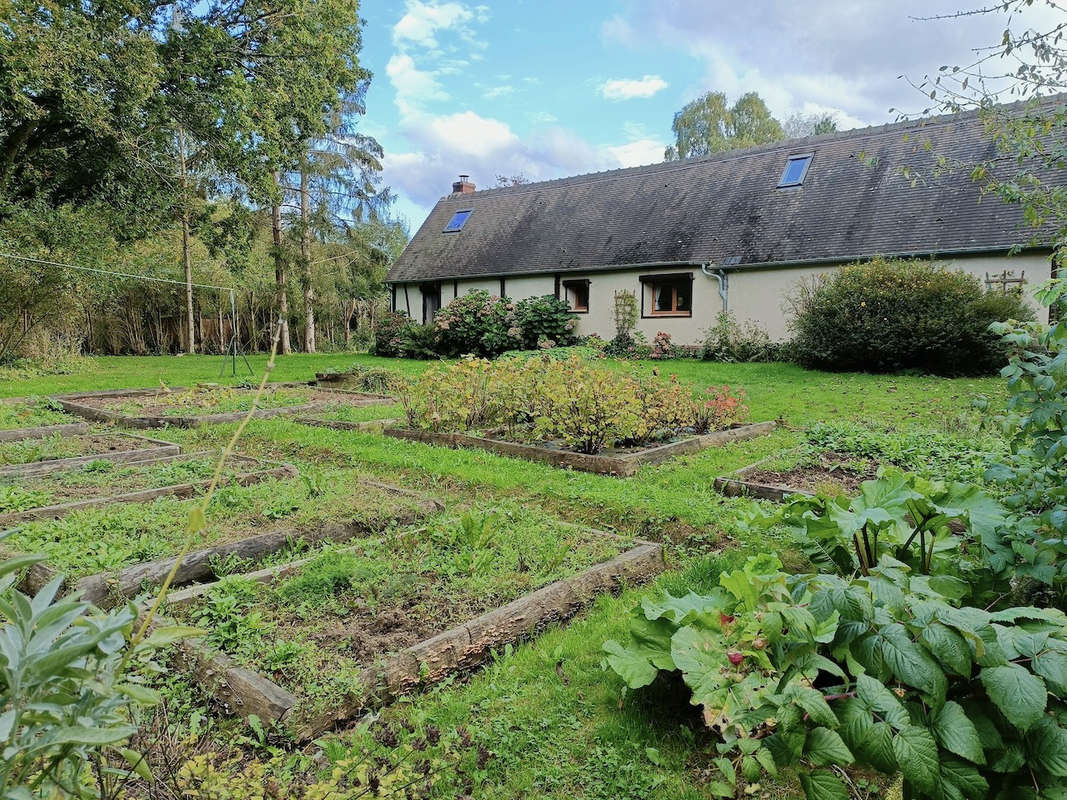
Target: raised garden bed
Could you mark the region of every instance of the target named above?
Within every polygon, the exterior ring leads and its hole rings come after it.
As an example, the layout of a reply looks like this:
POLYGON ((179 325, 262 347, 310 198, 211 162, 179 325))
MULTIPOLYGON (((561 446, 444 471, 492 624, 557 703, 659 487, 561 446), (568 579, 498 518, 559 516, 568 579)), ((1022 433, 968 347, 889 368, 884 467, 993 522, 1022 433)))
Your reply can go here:
MULTIPOLYGON (((129 464, 117 464, 112 461, 93 461, 75 468, 0 483, 0 525, 8 526, 29 520, 58 519, 76 511, 119 503, 147 502, 160 497, 192 497, 208 487, 216 466, 217 454, 210 451, 165 457, 129 464)), ((221 487, 230 484, 249 485, 272 478, 296 477, 297 473, 294 466, 236 455, 228 459, 227 466, 220 479, 221 487)))
POLYGON ((385 428, 386 436, 437 445, 487 450, 499 454, 545 463, 554 466, 623 477, 633 475, 640 466, 660 463, 674 457, 771 433, 777 425, 774 421, 736 425, 728 429, 643 448, 626 450, 606 449, 595 456, 574 452, 554 443, 528 444, 462 433, 437 432, 408 428, 385 428))
MULTIPOLYGON (((411 523, 444 508, 440 502, 419 493, 366 479, 350 470, 338 470, 300 481, 268 479, 249 486, 234 482, 218 490, 208 509, 207 526, 193 540, 176 573, 175 585, 214 579, 219 574, 253 568, 272 558, 289 559, 317 543, 346 541, 411 523)), ((43 553, 49 560, 28 575, 24 587, 34 592, 57 572, 66 575, 67 588, 81 591, 84 598, 105 607, 161 584, 187 541, 186 524, 191 507, 200 500, 160 497, 149 503, 112 505, 75 511, 60 519, 26 521, 3 540, 6 551, 43 553)))
POLYGON ((206 639, 181 644, 181 660, 203 686, 234 713, 279 723, 298 740, 309 739, 353 716, 409 692, 481 665, 493 651, 573 615, 597 595, 648 578, 663 568, 662 546, 569 525, 515 507, 501 519, 475 512, 460 519, 439 517, 410 535, 364 539, 352 547, 328 548, 313 557, 173 593, 166 613, 208 631, 206 639))
MULTIPOLYGON (((63 395, 53 398, 67 411, 87 419, 138 429, 160 428, 168 426, 186 428, 239 421, 247 415, 256 393, 256 389, 222 387, 211 385, 186 389, 134 389, 63 395)), ((275 384, 264 394, 254 414, 257 419, 294 414, 338 406, 363 406, 394 402, 392 398, 334 388, 309 386, 305 384, 275 384)))
POLYGON ((46 398, 34 397, 17 397, 0 399, 0 442, 5 442, 46 437, 53 434, 70 435, 87 433, 90 427, 85 423, 75 421, 53 401, 46 398))
POLYGON ((878 465, 869 459, 849 454, 830 451, 812 451, 810 447, 803 447, 788 453, 775 455, 715 479, 715 489, 729 496, 748 496, 779 502, 794 494, 814 495, 820 493, 856 495, 863 481, 875 478, 878 465))
POLYGON ((373 394, 396 401, 392 394, 402 388, 405 382, 403 377, 400 373, 384 368, 367 367, 360 365, 356 365, 346 370, 338 371, 334 370, 316 373, 316 384, 321 385, 329 385, 373 394))
POLYGON ((67 470, 93 462, 104 461, 119 463, 140 463, 181 454, 181 447, 173 443, 127 433, 110 432, 68 436, 54 434, 42 439, 13 441, 0 444, 0 478, 25 477, 67 470))

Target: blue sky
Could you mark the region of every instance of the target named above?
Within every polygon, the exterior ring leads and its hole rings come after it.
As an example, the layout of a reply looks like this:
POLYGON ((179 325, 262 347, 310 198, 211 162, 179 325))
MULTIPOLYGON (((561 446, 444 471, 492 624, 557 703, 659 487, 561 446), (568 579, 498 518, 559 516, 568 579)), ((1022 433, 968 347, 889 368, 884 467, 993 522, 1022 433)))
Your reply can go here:
POLYGON ((365 0, 361 11, 366 20, 362 61, 374 74, 361 127, 380 141, 386 152, 383 179, 399 195, 395 211, 415 230, 458 173, 468 173, 479 187, 493 186, 497 175, 521 174, 534 180, 656 162, 672 139, 670 127, 674 111, 706 90, 724 90, 731 99, 746 91, 757 90, 780 120, 797 113, 833 113, 841 129, 892 121, 898 111, 921 112, 925 98, 901 76, 918 80, 942 64, 965 63, 975 46, 996 43, 1005 20, 988 14, 948 21, 915 18, 973 6, 948 0, 794 0, 533 0, 365 0))

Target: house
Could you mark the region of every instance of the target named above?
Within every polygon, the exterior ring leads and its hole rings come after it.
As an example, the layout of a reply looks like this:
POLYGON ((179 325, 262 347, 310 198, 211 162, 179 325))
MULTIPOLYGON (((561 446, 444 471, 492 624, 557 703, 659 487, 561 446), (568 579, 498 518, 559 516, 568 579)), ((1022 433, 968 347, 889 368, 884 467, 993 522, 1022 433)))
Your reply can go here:
POLYGON ((692 159, 479 191, 464 174, 440 200, 387 275, 393 308, 426 323, 443 304, 475 288, 515 299, 552 294, 565 300, 579 320, 579 333, 614 337, 614 294, 624 289, 636 294, 640 311, 639 329, 649 337, 666 330, 677 344, 696 344, 721 310, 762 325, 775 340, 787 337, 789 317, 786 298, 799 281, 874 256, 924 258, 976 275, 992 292, 1021 287, 1029 292, 1054 274, 1050 247, 1032 244, 1033 229, 1025 227, 1020 208, 981 194, 966 168, 932 175, 935 153, 965 164, 995 157, 995 147, 974 112, 793 140, 692 159))

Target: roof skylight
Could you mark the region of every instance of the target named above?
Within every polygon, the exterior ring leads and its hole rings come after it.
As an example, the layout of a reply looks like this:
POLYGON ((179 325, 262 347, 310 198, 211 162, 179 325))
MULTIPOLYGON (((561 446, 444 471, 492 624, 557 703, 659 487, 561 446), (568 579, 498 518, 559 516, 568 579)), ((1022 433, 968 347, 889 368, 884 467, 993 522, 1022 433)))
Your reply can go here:
POLYGON ((814 154, 806 154, 790 156, 784 169, 777 188, 779 188, 802 185, 814 154))
POLYGON ((463 210, 455 212, 448 224, 444 229, 443 232, 459 232, 463 227, 469 216, 472 214, 473 210, 463 210))

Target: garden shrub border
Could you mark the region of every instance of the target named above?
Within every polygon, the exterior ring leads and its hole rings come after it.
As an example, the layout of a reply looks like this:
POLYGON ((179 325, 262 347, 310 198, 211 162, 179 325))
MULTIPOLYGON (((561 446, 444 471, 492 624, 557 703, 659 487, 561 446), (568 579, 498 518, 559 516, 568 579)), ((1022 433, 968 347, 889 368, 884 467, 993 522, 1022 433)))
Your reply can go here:
POLYGON ((88 435, 134 438, 147 444, 137 449, 45 460, 9 465, 0 467, 0 479, 14 477, 32 477, 70 469, 95 461, 103 460, 118 463, 151 463, 180 455, 182 451, 180 445, 131 433, 115 431, 107 431, 88 435))
MULTIPOLYGON (((555 582, 372 663, 362 670, 359 682, 369 689, 365 697, 345 701, 334 708, 293 724, 291 718, 299 715, 300 699, 258 672, 239 666, 231 657, 199 641, 187 639, 177 643, 178 662, 234 713, 246 718, 254 714, 265 723, 281 723, 297 741, 308 741, 361 712, 384 705, 398 696, 482 665, 496 648, 536 635, 551 624, 571 618, 603 592, 619 590, 624 584, 645 582, 665 568, 663 545, 636 539, 636 545, 607 561, 600 562, 573 576, 555 582)), ((250 572, 245 576, 264 583, 296 571, 306 560, 250 572)), ((167 602, 179 605, 193 601, 212 587, 208 583, 171 596, 167 602)), ((576 526, 592 535, 620 541, 624 538, 598 529, 576 526)), ((173 624, 171 620, 159 619, 157 625, 173 624)))
POLYGON ((694 436, 675 442, 648 447, 619 455, 592 455, 460 433, 435 432, 404 427, 385 428, 384 434, 389 437, 455 448, 481 449, 500 454, 548 464, 552 466, 620 477, 629 477, 635 474, 640 466, 661 463, 677 456, 693 453, 712 447, 717 447, 771 433, 778 424, 774 421, 738 425, 719 431, 694 436))
MULTIPOLYGON (((181 416, 135 416, 90 406, 77 401, 87 398, 147 397, 162 394, 159 388, 143 388, 139 389, 118 389, 55 395, 51 397, 68 412, 92 421, 103 422, 133 429, 151 429, 167 427, 193 428, 205 425, 239 422, 249 415, 247 411, 181 416)), ((315 381, 305 382, 268 383, 268 388, 283 388, 306 387, 319 392, 342 395, 351 398, 358 407, 377 404, 391 404, 398 401, 392 396, 372 394, 318 385, 315 381)), ((256 409, 251 417, 259 419, 296 414, 320 409, 324 403, 314 402, 282 407, 256 409)), ((172 392, 186 391, 189 387, 173 387, 172 392)))
MULTIPOLYGON (((150 501, 162 497, 188 498, 211 484, 211 478, 198 481, 137 490, 39 507, 0 515, 0 526, 24 521, 61 518, 75 511, 110 505, 150 501)), ((296 477, 298 472, 295 466, 284 462, 276 462, 239 455, 231 455, 228 461, 261 468, 221 477, 219 486, 235 483, 244 487, 272 478, 296 477), (272 467, 264 467, 268 464, 276 464, 272 467)), ((134 462, 136 464, 157 464, 171 461, 190 460, 198 458, 214 458, 218 455, 210 451, 160 457, 134 462)))
MULTIPOLYGON (((278 552, 297 540, 313 544, 325 542, 343 542, 379 528, 356 520, 349 520, 313 529, 286 529, 251 536, 189 552, 182 558, 173 578, 172 586, 179 587, 185 584, 215 579, 212 564, 214 560, 233 556, 257 560, 278 552)), ((174 555, 155 560, 133 564, 118 570, 110 570, 82 577, 71 586, 65 584, 63 589, 68 592, 77 591, 81 599, 105 609, 139 595, 147 586, 159 586, 179 559, 174 555)), ((443 511, 445 506, 442 501, 419 492, 372 480, 360 480, 361 484, 386 492, 416 499, 420 504, 414 511, 393 516, 386 522, 401 525, 411 524, 431 514, 443 511)), ((33 595, 60 572, 53 566, 41 563, 29 569, 19 586, 24 591, 33 595)))

